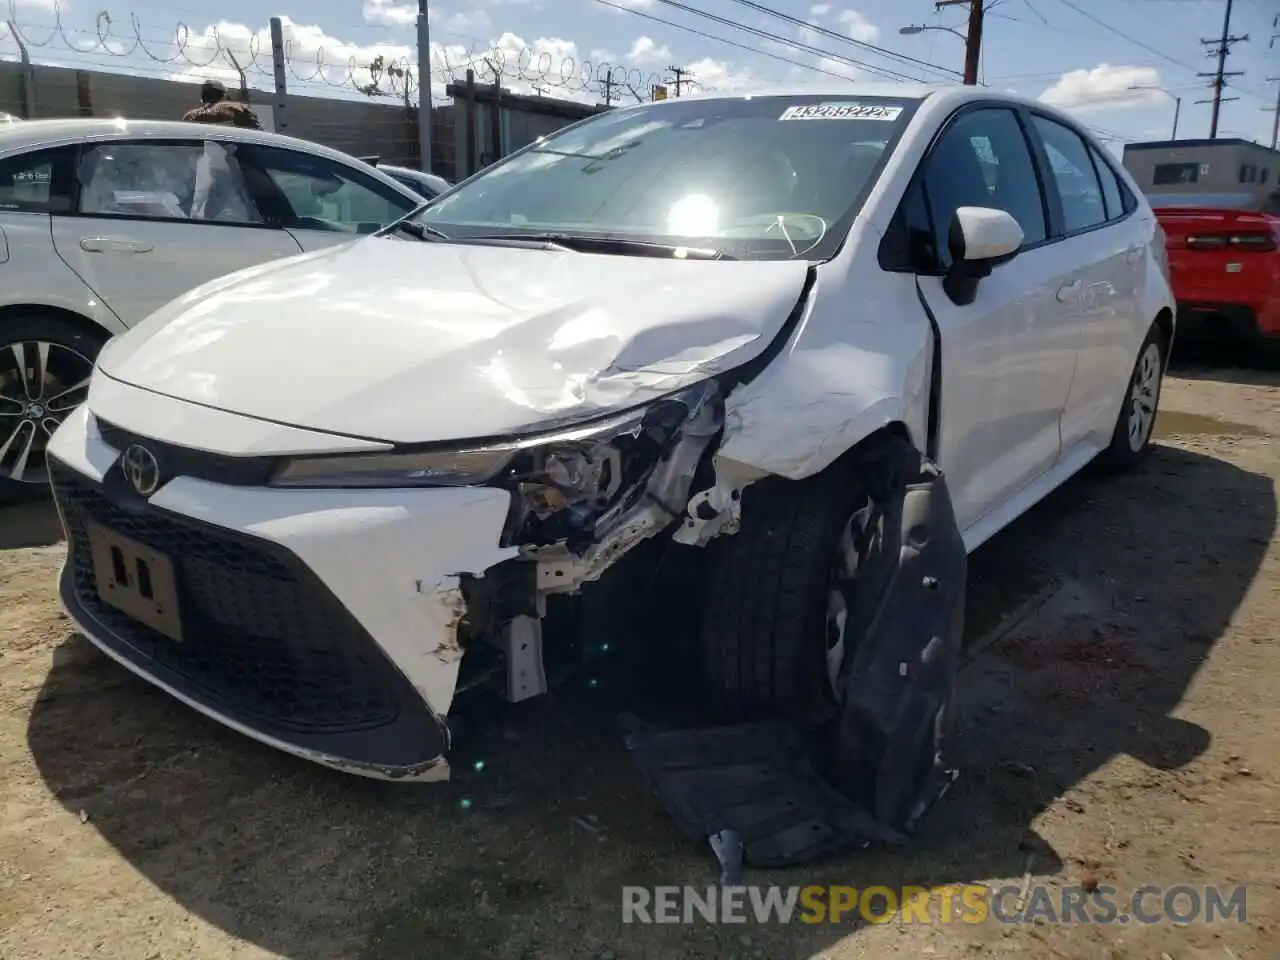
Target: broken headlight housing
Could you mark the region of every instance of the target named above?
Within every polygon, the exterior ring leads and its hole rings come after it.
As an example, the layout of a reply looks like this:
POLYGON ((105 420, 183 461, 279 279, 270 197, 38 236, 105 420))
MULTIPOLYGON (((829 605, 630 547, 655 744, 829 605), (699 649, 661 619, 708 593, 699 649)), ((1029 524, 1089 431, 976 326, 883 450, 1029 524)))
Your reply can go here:
MULTIPOLYGON (((693 415, 720 398, 718 382, 707 381, 626 413, 565 430, 513 442, 470 448, 295 458, 287 461, 271 480, 273 486, 295 488, 390 488, 488 485, 502 487, 513 492, 513 506, 504 541, 536 546, 564 541, 570 548, 587 546, 611 518, 620 515, 649 493, 648 479, 663 463, 693 415)), ((684 503, 670 504, 674 516, 684 503)), ((704 418, 719 428, 719 417, 704 418)))

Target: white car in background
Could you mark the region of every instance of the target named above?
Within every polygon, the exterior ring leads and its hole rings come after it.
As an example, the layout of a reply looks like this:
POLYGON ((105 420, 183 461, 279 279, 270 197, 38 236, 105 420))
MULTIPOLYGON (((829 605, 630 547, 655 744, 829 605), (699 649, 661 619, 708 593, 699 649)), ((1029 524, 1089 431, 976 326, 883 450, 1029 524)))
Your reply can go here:
POLYGON ((506 657, 506 696, 517 700, 545 689, 541 624, 548 599, 614 576, 650 577, 626 563, 647 542, 705 558, 701 632, 711 692, 724 718, 779 717, 853 738, 863 790, 886 796, 882 760, 908 780, 929 771, 955 680, 966 555, 1095 459, 1128 468, 1148 449, 1175 318, 1157 220, 1125 171, 1067 114, 990 89, 893 86, 839 92, 683 98, 603 112, 504 158, 379 237, 246 270, 188 292, 103 349, 84 405, 63 423, 48 446, 53 488, 70 541, 59 590, 66 610, 85 635, 122 664, 223 723, 291 753, 366 776, 429 780, 447 776, 448 721, 464 660, 496 648, 506 657), (919 561, 901 617, 870 624, 851 604, 866 569, 919 561), (887 536, 896 501, 908 522, 903 549, 874 550, 887 536))
POLYGON ((331 246, 380 229, 415 208, 421 198, 398 182, 342 153, 311 143, 265 132, 175 122, 98 119, 31 120, 0 126, 0 500, 47 485, 43 453, 50 432, 83 399, 89 373, 101 345, 192 287, 248 266, 331 246))

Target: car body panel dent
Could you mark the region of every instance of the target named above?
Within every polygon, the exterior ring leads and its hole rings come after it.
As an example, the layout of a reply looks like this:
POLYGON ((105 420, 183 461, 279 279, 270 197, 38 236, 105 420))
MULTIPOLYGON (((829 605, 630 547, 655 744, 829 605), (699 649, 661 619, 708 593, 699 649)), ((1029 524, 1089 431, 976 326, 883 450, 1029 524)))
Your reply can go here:
POLYGON ((583 421, 649 402, 740 365, 765 349, 792 311, 805 281, 807 264, 795 261, 731 262, 625 257, 467 244, 404 242, 390 238, 370 238, 310 257, 288 258, 182 297, 116 343, 100 362, 106 374, 144 389, 249 416, 263 415, 300 427, 402 443, 424 443, 506 436, 583 421), (323 383, 303 391, 280 371, 298 366, 323 372, 323 383))

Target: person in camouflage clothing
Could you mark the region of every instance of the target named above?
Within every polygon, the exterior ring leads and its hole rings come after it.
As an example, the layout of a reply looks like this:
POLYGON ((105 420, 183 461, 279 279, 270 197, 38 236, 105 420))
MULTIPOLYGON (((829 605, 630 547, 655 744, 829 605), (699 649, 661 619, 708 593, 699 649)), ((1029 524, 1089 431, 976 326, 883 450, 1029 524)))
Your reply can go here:
POLYGON ((219 80, 207 80, 201 86, 201 105, 187 112, 183 117, 183 121, 233 126, 254 129, 263 129, 258 118, 247 104, 228 99, 226 88, 219 80))

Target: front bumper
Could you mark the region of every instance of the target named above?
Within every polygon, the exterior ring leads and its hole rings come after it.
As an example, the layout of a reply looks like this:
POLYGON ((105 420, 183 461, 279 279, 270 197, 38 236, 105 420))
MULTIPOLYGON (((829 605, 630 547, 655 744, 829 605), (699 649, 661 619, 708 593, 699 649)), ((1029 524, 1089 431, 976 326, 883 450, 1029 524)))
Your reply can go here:
POLYGON ((498 542, 509 505, 507 493, 485 489, 298 491, 223 484, 177 475, 147 500, 123 494, 117 451, 104 441, 93 418, 83 407, 57 431, 48 449, 54 494, 69 544, 58 587, 63 607, 83 633, 108 655, 197 710, 266 744, 337 769, 381 779, 439 780, 448 778, 446 720, 463 654, 458 630, 464 609, 458 577, 503 558, 498 542), (144 546, 172 562, 182 634, 177 641, 101 599, 89 535, 91 524, 144 546))

